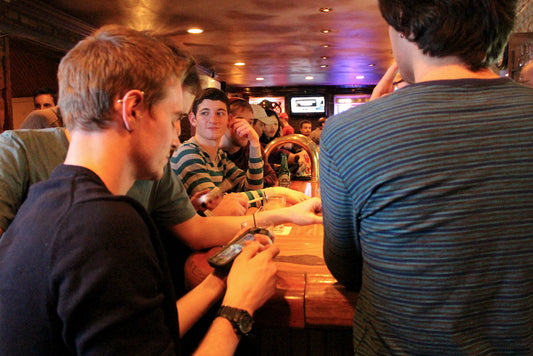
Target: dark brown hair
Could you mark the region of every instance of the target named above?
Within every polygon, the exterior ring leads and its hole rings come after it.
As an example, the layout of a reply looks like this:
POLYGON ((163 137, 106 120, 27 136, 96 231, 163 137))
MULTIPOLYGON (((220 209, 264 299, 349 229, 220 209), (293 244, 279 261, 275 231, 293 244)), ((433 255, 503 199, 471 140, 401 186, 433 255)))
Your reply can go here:
POLYGON ((473 71, 489 66, 499 58, 513 28, 516 8, 516 0, 379 0, 379 5, 382 15, 388 24, 418 46, 424 53, 434 57, 456 56, 473 71))
POLYGON ((229 107, 230 105, 228 96, 224 92, 219 89, 215 88, 206 88, 199 93, 195 98, 192 105, 192 111, 195 115, 197 114, 198 106, 205 100, 220 101, 226 104, 226 108, 229 115, 229 107))

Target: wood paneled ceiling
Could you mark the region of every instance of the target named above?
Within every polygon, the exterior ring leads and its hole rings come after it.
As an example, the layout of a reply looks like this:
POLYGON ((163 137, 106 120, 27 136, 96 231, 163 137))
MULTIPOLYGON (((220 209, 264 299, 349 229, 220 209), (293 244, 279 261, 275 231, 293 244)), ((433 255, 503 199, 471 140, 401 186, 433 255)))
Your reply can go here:
POLYGON ((387 26, 380 14, 376 0, 310 0, 298 1, 276 0, 178 0, 46 0, 42 1, 94 27, 112 23, 127 25, 137 29, 152 29, 171 34, 184 43, 200 64, 219 80, 236 87, 338 85, 353 86, 375 84, 393 60, 387 33, 387 26), (201 27, 205 32, 195 35, 186 33, 190 27, 201 27), (328 6, 334 11, 323 13, 318 10, 328 6), (245 66, 236 66, 235 62, 245 62, 245 66), (325 29, 330 30, 327 34, 320 32, 325 29), (312 75, 312 80, 304 79, 312 75), (265 79, 258 81, 259 76, 265 79))

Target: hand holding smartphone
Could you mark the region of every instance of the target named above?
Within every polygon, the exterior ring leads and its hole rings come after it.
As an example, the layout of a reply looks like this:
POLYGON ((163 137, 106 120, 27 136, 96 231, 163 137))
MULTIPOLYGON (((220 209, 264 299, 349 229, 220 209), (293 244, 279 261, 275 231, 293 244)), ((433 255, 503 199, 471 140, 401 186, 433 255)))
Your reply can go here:
POLYGON ((255 239, 254 234, 261 234, 265 235, 269 237, 270 241, 272 241, 272 236, 269 230, 257 227, 252 227, 245 230, 238 235, 233 239, 219 251, 214 255, 208 259, 209 265, 214 268, 219 269, 229 270, 232 264, 234 259, 241 253, 242 249, 245 245, 246 241, 254 241, 255 239))

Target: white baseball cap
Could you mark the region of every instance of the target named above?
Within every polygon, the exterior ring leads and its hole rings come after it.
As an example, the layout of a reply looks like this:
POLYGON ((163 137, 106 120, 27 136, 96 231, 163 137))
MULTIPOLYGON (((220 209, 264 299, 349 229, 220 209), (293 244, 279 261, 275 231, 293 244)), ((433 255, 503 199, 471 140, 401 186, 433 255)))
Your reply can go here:
POLYGON ((274 115, 269 117, 261 106, 257 104, 251 104, 253 112, 253 118, 261 121, 266 125, 271 125, 276 123, 277 119, 274 115))

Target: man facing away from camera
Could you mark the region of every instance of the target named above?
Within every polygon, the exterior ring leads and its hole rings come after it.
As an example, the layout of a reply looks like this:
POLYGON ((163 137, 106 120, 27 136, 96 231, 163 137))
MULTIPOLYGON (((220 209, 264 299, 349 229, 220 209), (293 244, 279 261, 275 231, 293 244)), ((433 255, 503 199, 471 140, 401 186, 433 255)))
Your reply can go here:
POLYGON ((329 268, 339 282, 360 292, 354 317, 353 341, 356 354, 369 355, 402 354, 465 355, 502 354, 533 355, 533 132, 533 89, 496 75, 488 68, 500 55, 513 28, 516 1, 476 0, 403 1, 379 0, 380 11, 388 24, 393 53, 401 75, 411 85, 329 119, 321 136, 320 178, 324 220, 324 257, 329 268))
POLYGON ((125 195, 135 180, 157 180, 162 177, 171 150, 179 141, 172 124, 182 116, 182 67, 168 47, 147 34, 117 26, 106 26, 80 42, 62 60, 59 67, 60 105, 71 138, 65 163, 56 168, 48 180, 35 184, 13 221, 0 240, 0 355, 120 354, 124 355, 179 354, 180 338, 221 296, 223 306, 199 348, 197 354, 231 355, 234 351, 241 335, 246 332, 237 321, 251 316, 274 292, 276 267, 272 260, 279 250, 274 246, 254 242, 243 248, 227 277, 212 273, 197 287, 176 302, 163 249, 154 223, 140 204, 125 195))

